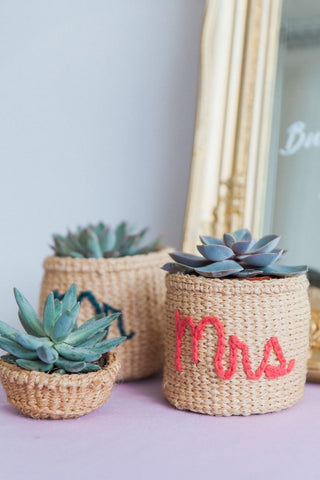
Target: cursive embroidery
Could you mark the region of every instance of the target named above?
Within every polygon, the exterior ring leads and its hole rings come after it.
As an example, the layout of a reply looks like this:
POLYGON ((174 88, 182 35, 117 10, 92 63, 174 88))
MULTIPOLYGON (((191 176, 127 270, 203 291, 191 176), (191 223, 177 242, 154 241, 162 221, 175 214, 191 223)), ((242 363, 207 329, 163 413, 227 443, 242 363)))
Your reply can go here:
POLYGON ((283 156, 291 156, 293 155, 303 148, 307 149, 320 147, 320 131, 312 132, 306 132, 306 124, 301 121, 297 121, 289 126, 287 130, 287 140, 284 148, 280 148, 280 154, 283 156))
POLYGON ((212 324, 216 329, 218 336, 218 342, 217 351, 214 360, 215 367, 218 377, 224 380, 230 380, 235 373, 237 366, 237 350, 240 350, 242 354, 242 363, 244 371, 248 379, 253 380, 261 379, 263 372, 268 379, 274 379, 289 374, 295 366, 295 359, 290 360, 287 364, 277 337, 271 337, 267 342, 265 346, 262 362, 255 372, 252 370, 249 357, 249 350, 247 345, 239 340, 237 336, 233 335, 229 338, 230 353, 229 364, 229 368, 225 370, 222 363, 223 357, 225 350, 225 336, 222 323, 218 317, 205 317, 196 325, 191 317, 181 318, 178 309, 175 314, 176 332, 176 342, 175 363, 177 372, 182 371, 181 356, 182 339, 188 325, 191 329, 192 347, 192 361, 197 364, 199 360, 198 356, 199 352, 199 342, 202 337, 204 329, 208 324, 212 324), (279 362, 278 366, 269 365, 268 362, 272 348, 279 362))
MULTIPOLYGON (((120 313, 119 318, 118 316, 117 322, 118 328, 121 336, 126 336, 128 340, 133 337, 135 333, 132 331, 128 334, 126 333, 122 316, 121 310, 113 308, 112 306, 108 304, 102 303, 102 307, 90 291, 82 291, 78 296, 78 301, 81 302, 85 299, 89 301, 95 310, 96 314, 100 314, 104 313, 105 315, 109 315, 113 313, 120 313)), ((64 298, 64 294, 60 294, 58 290, 54 290, 54 298, 61 300, 64 298)), ((109 327, 105 330, 109 331, 109 327)))

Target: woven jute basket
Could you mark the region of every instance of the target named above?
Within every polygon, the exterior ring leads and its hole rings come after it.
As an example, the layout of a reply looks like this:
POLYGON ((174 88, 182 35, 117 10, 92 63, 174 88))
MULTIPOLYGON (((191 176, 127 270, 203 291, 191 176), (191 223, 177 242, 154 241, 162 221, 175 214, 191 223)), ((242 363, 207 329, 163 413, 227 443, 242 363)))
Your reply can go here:
POLYGON ((305 275, 281 279, 250 280, 230 279, 209 279, 192 275, 168 274, 166 280, 167 285, 165 342, 164 393, 170 403, 178 408, 213 415, 245 415, 278 411, 293 405, 303 396, 308 355, 310 308, 307 292, 308 282, 305 275))
POLYGON ((9 402, 22 413, 33 418, 46 419, 44 418, 59 419, 75 418, 86 414, 99 407, 107 401, 120 368, 119 356, 114 352, 110 352, 105 356, 106 364, 102 369, 96 372, 73 374, 50 374, 41 372, 25 370, 15 365, 6 362, 0 359, 0 378, 9 402))
MULTIPOLYGON (((72 283, 76 283, 78 293, 85 292, 92 294, 98 306, 102 308, 104 303, 121 311, 122 332, 116 319, 111 326, 109 337, 117 337, 125 333, 131 337, 117 349, 120 357, 121 367, 118 380, 130 380, 144 378, 160 370, 163 366, 164 357, 163 350, 163 330, 165 291, 165 273, 160 267, 167 262, 169 248, 147 254, 106 259, 102 258, 94 259, 82 259, 67 257, 48 257, 44 262, 44 275, 42 283, 40 298, 40 312, 42 312, 46 297, 52 291, 57 290, 60 294, 64 294, 72 283)), ((81 302, 79 320, 80 324, 97 314, 94 304, 85 297, 81 302)))

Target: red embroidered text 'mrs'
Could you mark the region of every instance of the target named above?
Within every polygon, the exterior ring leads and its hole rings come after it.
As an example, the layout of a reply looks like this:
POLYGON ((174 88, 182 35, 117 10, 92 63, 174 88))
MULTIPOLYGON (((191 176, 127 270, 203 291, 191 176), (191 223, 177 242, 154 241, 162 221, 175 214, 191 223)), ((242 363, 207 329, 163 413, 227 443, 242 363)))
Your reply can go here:
POLYGON ((289 374, 293 369, 296 361, 292 359, 287 363, 278 340, 276 337, 271 337, 266 344, 264 350, 263 358, 260 365, 255 372, 252 370, 249 356, 249 350, 247 344, 239 340, 237 336, 233 335, 229 337, 230 357, 228 369, 224 370, 222 363, 223 356, 225 351, 225 337, 223 325, 219 318, 209 316, 204 318, 196 325, 191 317, 180 318, 180 313, 177 309, 175 316, 176 330, 176 342, 175 365, 178 372, 182 371, 181 354, 182 340, 188 325, 191 331, 192 345, 192 359, 194 363, 198 363, 199 342, 202 337, 204 329, 208 324, 212 324, 215 328, 217 332, 218 338, 217 352, 214 358, 214 364, 218 377, 224 380, 228 380, 232 378, 237 368, 237 350, 240 350, 242 354, 242 363, 244 371, 248 379, 253 380, 261 379, 263 372, 268 379, 274 379, 289 374), (272 348, 279 362, 278 366, 269 365, 268 362, 272 348))

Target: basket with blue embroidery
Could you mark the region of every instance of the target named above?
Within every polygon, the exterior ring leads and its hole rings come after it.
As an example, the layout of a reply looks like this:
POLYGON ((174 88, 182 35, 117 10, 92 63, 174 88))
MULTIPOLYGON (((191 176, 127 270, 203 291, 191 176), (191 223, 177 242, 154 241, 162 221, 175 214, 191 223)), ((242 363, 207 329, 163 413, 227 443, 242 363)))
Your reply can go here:
POLYGON ((118 350, 121 363, 120 373, 118 379, 125 380, 144 378, 160 370, 163 365, 163 355, 162 324, 165 294, 164 272, 159 267, 167 260, 168 250, 163 249, 152 253, 116 258, 78 258, 51 256, 44 260, 44 275, 42 283, 40 298, 40 311, 42 311, 45 299, 50 291, 55 291, 55 295, 61 298, 72 283, 76 283, 81 303, 79 318, 80 323, 98 313, 111 313, 115 311, 121 311, 118 323, 110 328, 110 338, 121 335, 128 335, 128 340, 121 345, 118 350))
POLYGON ((202 244, 197 247, 203 257, 177 252, 170 254, 176 263, 165 264, 164 269, 168 271, 167 278, 165 341, 164 393, 171 404, 178 408, 213 415, 244 415, 277 411, 294 405, 303 396, 308 355, 310 308, 307 291, 306 266, 293 267, 272 264, 283 255, 284 251, 275 248, 280 238, 275 235, 268 235, 255 242, 247 230, 243 229, 231 234, 226 234, 222 240, 211 237, 201 237, 202 244))

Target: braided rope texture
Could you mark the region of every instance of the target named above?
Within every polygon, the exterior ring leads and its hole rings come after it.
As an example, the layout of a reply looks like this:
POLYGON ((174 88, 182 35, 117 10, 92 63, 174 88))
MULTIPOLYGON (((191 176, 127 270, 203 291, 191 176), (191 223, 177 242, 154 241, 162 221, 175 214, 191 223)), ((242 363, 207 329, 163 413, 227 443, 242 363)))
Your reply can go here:
POLYGON ((25 415, 35 418, 42 419, 48 418, 55 419, 63 419, 80 417, 103 405, 109 397, 120 368, 119 356, 114 352, 110 352, 106 355, 107 363, 100 371, 81 374, 50 374, 22 369, 15 365, 7 363, 0 359, 0 378, 6 393, 8 402, 25 415))
POLYGON ((165 361, 163 387, 165 395, 169 402, 177 408, 212 415, 248 415, 258 413, 274 412, 292 406, 300 400, 304 392, 309 343, 310 308, 307 291, 308 282, 305 276, 255 281, 232 279, 208 279, 191 275, 167 274, 166 281, 167 286, 165 338, 165 361), (195 326, 200 324, 201 336, 196 343, 197 351, 193 350, 195 343, 192 339, 192 329, 186 326, 180 346, 176 341, 179 336, 176 331, 177 311, 180 319, 191 317, 195 326), (230 371, 230 344, 234 343, 235 337, 247 346, 250 363, 245 366, 241 349, 237 349, 236 369, 230 376, 223 373, 230 371), (219 332, 219 322, 223 328, 225 343, 223 357, 218 350, 219 332), (261 369, 262 361, 266 356, 266 345, 274 345, 268 354, 268 364, 261 369), (249 367, 256 373, 248 375, 249 367), (211 317, 210 322, 202 322, 207 317, 211 317), (212 317, 220 319, 214 322, 212 317), (281 348, 276 345, 277 341, 281 348))
MULTIPOLYGON (((80 259, 68 257, 48 257, 44 262, 44 276, 42 282, 40 297, 40 312, 42 312, 46 297, 52 290, 57 290, 61 293, 65 293, 72 283, 76 283, 78 292, 89 291, 93 293, 95 298, 100 304, 106 303, 121 311, 124 329, 127 334, 134 332, 133 336, 117 348, 120 357, 121 367, 118 380, 124 381, 138 379, 152 375, 162 369, 164 360, 163 343, 163 330, 165 291, 165 273, 160 267, 167 262, 169 249, 164 249, 157 252, 152 252, 148 254, 106 259, 102 258, 94 259, 80 259)), ((94 306, 85 298, 81 303, 79 318, 79 325, 96 314, 94 306)), ((109 338, 120 336, 116 321, 110 326, 109 338)))

